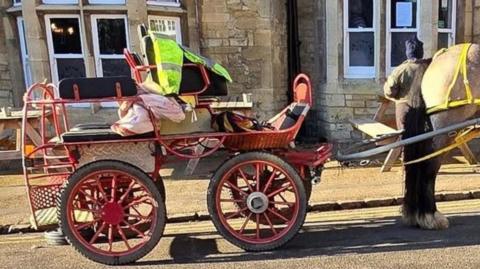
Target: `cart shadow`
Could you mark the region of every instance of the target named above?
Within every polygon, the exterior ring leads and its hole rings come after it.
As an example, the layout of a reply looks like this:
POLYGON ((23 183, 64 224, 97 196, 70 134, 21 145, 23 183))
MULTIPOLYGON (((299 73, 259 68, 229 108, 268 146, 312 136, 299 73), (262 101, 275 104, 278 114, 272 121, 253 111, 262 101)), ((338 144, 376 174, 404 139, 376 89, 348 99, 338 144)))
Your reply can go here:
POLYGON ((154 261, 142 261, 135 264, 148 266, 155 265, 178 264, 216 263, 252 261, 300 258, 315 256, 331 256, 347 254, 360 254, 384 252, 393 252, 407 250, 418 250, 475 245, 480 244, 480 234, 478 230, 480 226, 480 214, 473 213, 468 216, 449 216, 451 228, 441 231, 428 231, 404 226, 397 218, 372 219, 360 222, 342 224, 314 222, 306 223, 303 231, 294 238, 289 244, 278 250, 266 252, 251 253, 242 251, 234 252, 219 251, 218 240, 218 235, 214 233, 200 234, 188 234, 176 235, 170 246, 169 252, 171 259, 154 261))

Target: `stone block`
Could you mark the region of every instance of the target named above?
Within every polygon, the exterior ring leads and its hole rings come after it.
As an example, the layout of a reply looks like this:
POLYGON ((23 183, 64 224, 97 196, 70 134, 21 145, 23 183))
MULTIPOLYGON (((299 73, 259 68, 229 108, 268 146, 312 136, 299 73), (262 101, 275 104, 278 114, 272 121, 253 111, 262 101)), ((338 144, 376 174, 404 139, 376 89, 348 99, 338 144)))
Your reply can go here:
POLYGON ((380 105, 381 104, 377 101, 367 100, 366 103, 366 107, 369 108, 378 108, 380 105))
POLYGON ((351 140, 351 135, 350 131, 344 130, 340 130, 342 131, 331 131, 330 134, 332 140, 335 141, 340 141, 351 140))
POLYGON ((349 132, 353 131, 353 128, 351 124, 347 123, 340 123, 336 124, 332 124, 328 125, 331 127, 329 129, 333 131, 349 131, 349 132))
POLYGON ((1 72, 0 73, 0 79, 4 80, 8 80, 12 79, 10 77, 10 73, 7 71, 3 71, 1 72))
POLYGON ((246 29, 250 29, 252 30, 255 29, 259 29, 257 28, 257 24, 259 21, 254 17, 240 17, 239 19, 238 17, 235 24, 236 28, 244 30, 246 29))
POLYGON ((346 102, 346 106, 349 107, 357 108, 361 108, 365 107, 365 101, 361 100, 347 100, 346 102))
POLYGON ((229 20, 231 15, 223 13, 217 13, 213 12, 211 13, 207 13, 203 14, 203 21, 204 23, 219 22, 225 22, 229 20))
POLYGON ((322 109, 320 113, 320 118, 328 122, 332 123, 343 122, 347 122, 348 120, 353 118, 353 109, 344 107, 333 107, 323 108, 322 106, 322 109))
POLYGON ((0 80, 0 89, 9 90, 12 88, 12 85, 10 80, 0 80))
POLYGON ((325 98, 326 106, 330 106, 334 107, 335 106, 339 106, 344 107, 345 105, 345 96, 343 95, 329 95, 331 94, 325 96, 325 98))
POLYGON ((377 109, 375 108, 355 108, 354 111, 354 115, 362 115, 360 116, 369 115, 374 115, 376 113, 377 109))
POLYGON ((242 39, 232 38, 234 39, 229 39, 229 42, 230 46, 236 46, 243 47, 248 46, 248 39, 246 38, 242 39))

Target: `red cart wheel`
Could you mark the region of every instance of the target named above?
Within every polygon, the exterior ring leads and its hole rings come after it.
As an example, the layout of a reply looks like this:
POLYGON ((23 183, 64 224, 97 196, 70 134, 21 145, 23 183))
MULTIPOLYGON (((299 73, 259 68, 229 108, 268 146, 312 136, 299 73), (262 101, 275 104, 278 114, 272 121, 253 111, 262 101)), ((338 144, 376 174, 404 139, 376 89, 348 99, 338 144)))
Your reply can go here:
POLYGON ((80 168, 69 178, 60 196, 59 209, 60 225, 68 240, 76 250, 91 260, 108 265, 116 265, 134 262, 149 253, 157 244, 163 233, 166 217, 165 206, 161 195, 152 179, 141 170, 131 165, 117 161, 98 161, 80 168))
POLYGON ((216 228, 228 241, 243 249, 251 251, 261 251, 273 249, 282 246, 294 237, 303 224, 305 219, 307 204, 306 195, 302 180, 293 167, 277 156, 262 152, 249 152, 237 156, 224 163, 215 173, 210 183, 207 197, 209 213, 216 228))

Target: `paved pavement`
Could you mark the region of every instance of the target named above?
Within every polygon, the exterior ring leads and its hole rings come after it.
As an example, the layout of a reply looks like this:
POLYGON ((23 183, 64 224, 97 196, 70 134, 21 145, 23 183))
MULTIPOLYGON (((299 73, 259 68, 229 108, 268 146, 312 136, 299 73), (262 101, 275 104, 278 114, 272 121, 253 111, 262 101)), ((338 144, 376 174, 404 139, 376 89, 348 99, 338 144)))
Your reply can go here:
MULTIPOLYGON (((440 209, 449 216, 452 228, 442 231, 425 231, 404 226, 398 221, 399 207, 388 207, 309 214, 302 232, 283 248, 275 251, 260 253, 247 253, 231 245, 218 235, 210 222, 202 222, 175 224, 168 224, 165 234, 157 248, 149 255, 135 264, 121 268, 273 268, 454 268, 480 268, 480 231, 480 200, 468 200, 463 201, 439 203, 440 209)), ((52 247, 45 245, 41 234, 0 235, 0 268, 106 268, 87 260, 78 254, 70 246, 52 247)))

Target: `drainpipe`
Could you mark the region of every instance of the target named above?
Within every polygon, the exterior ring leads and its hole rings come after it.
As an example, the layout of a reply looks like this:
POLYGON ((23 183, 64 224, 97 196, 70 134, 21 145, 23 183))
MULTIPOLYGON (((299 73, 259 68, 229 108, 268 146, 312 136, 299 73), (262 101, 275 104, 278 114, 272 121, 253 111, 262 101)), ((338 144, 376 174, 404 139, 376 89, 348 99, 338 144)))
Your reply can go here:
POLYGON ((298 23, 298 15, 297 0, 287 0, 286 4, 287 12, 287 36, 288 42, 287 46, 288 54, 288 84, 289 86, 287 92, 289 102, 291 102, 293 99, 291 88, 294 80, 297 74, 301 73, 301 66, 299 52, 299 48, 301 44, 299 40, 298 23))

